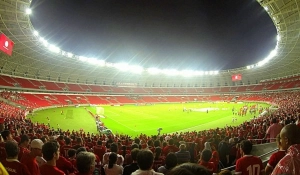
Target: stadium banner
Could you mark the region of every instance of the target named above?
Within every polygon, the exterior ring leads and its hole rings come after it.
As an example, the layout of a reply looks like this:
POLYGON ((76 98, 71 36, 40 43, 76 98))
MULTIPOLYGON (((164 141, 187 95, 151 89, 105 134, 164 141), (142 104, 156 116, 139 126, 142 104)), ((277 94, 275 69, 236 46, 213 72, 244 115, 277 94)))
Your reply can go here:
POLYGON ((242 80, 242 75, 240 74, 235 74, 233 75, 232 76, 232 81, 238 81, 242 80))
POLYGON ((7 54, 7 55, 11 56, 12 54, 12 52, 14 44, 7 36, 2 33, 0 35, 0 50, 7 54))

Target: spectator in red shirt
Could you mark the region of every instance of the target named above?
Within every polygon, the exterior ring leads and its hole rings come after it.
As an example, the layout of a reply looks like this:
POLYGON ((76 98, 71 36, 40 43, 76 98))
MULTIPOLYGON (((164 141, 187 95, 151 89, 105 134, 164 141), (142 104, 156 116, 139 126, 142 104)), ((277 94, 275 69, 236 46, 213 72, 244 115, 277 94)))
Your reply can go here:
POLYGON ((174 145, 174 141, 172 138, 168 141, 168 145, 167 146, 163 148, 163 154, 165 157, 168 153, 172 152, 176 153, 175 152, 179 151, 179 148, 174 145))
POLYGON ((44 144, 42 148, 43 158, 48 162, 40 167, 40 171, 41 175, 65 175, 65 173, 56 167, 56 162, 59 158, 60 151, 59 146, 60 145, 56 142, 52 142, 52 141, 44 144))
POLYGON ((281 128, 282 130, 282 125, 278 123, 276 118, 273 118, 272 120, 272 124, 268 129, 264 138, 265 140, 268 136, 270 138, 270 142, 275 142, 276 139, 275 139, 278 134, 280 134, 281 128))
POLYGON ((19 162, 17 158, 18 158, 18 154, 19 150, 17 143, 12 141, 9 141, 5 143, 5 148, 7 156, 7 159, 2 161, 2 163, 5 168, 10 175, 31 175, 29 171, 25 165, 19 162))
POLYGON ((257 174, 263 175, 264 171, 261 159, 258 157, 250 155, 250 153, 252 149, 252 143, 248 140, 243 140, 241 143, 241 153, 243 156, 242 158, 238 159, 236 163, 235 174, 250 175, 259 175, 257 174))
POLYGON ((214 163, 213 162, 209 162, 209 160, 210 160, 212 156, 212 152, 209 150, 206 149, 202 151, 201 155, 201 159, 199 164, 207 168, 207 169, 211 174, 216 173, 217 173, 217 169, 214 163))
POLYGON ((102 159, 104 154, 105 154, 107 150, 105 146, 103 144, 101 140, 98 140, 97 143, 97 145, 93 147, 93 151, 95 155, 96 155, 101 159, 102 159))
POLYGON ((267 175, 271 174, 273 170, 279 161, 285 156, 286 152, 286 149, 288 148, 284 148, 280 142, 280 135, 278 134, 276 138, 276 142, 279 149, 278 151, 272 154, 270 158, 266 167, 265 168, 266 175, 267 175))
POLYGON ((21 136, 21 140, 19 146, 19 148, 20 152, 19 150, 18 160, 21 160, 23 154, 25 153, 29 153, 31 151, 28 149, 29 143, 30 141, 28 136, 24 134, 24 135, 21 136))
POLYGON ((30 145, 31 148, 30 153, 23 154, 23 155, 21 159, 21 163, 22 163, 27 166, 28 170, 30 171, 32 175, 40 175, 39 167, 37 162, 36 160, 36 156, 42 156, 42 150, 43 142, 39 139, 33 139, 30 145))

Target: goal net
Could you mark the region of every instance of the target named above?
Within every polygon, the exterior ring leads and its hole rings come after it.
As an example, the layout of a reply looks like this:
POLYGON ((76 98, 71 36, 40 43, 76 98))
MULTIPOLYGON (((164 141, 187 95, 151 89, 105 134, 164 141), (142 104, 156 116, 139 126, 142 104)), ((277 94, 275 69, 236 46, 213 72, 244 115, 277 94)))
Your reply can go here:
POLYGON ((104 108, 102 107, 96 107, 96 114, 99 115, 104 115, 104 108))

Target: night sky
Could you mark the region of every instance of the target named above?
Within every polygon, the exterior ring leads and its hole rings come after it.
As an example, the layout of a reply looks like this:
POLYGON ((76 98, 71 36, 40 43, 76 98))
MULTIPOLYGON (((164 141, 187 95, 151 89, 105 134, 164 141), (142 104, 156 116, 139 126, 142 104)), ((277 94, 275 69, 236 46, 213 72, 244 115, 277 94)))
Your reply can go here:
POLYGON ((263 8, 254 0, 33 0, 31 6, 33 12, 30 17, 34 27, 48 42, 57 46, 64 50, 78 55, 103 59, 109 62, 126 62, 132 64, 136 64, 146 67, 204 70, 220 70, 240 67, 255 63, 266 57, 276 44, 276 29, 270 18, 263 8))

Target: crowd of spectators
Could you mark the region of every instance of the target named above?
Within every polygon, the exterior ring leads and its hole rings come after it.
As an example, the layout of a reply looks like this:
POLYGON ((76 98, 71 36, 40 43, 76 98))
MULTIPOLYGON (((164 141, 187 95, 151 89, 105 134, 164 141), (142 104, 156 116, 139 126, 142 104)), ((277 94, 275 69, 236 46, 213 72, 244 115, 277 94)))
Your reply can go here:
MULTIPOLYGON (((283 127, 292 124, 300 125, 298 124, 300 108, 300 92, 288 92, 286 93, 281 93, 263 94, 266 96, 272 96, 272 103, 278 105, 278 110, 264 109, 268 111, 267 115, 256 117, 249 121, 245 122, 238 126, 229 126, 202 131, 182 132, 150 136, 142 134, 136 138, 132 138, 127 135, 110 135, 87 133, 83 131, 69 131, 55 130, 42 123, 34 123, 24 117, 24 111, 18 108, 9 105, 3 102, 0 103, 0 111, 1 115, 4 119, 1 130, 0 157, 1 162, 10 174, 20 174, 18 167, 27 167, 21 168, 23 173, 48 175, 51 171, 54 174, 112 174, 165 174, 193 174, 193 172, 200 172, 209 174, 216 173, 222 168, 241 163, 241 158, 243 158, 251 152, 252 144, 257 144, 272 141, 273 138, 280 133, 279 145, 284 144, 284 148, 290 157, 298 158, 296 152, 299 150, 297 145, 300 143, 291 133, 289 127, 283 127), (272 129, 272 125, 279 125, 280 129, 272 129), (9 164, 13 162, 18 162, 12 166, 9 164)), ((238 173, 244 170, 241 166, 237 166, 238 173)), ((279 171, 276 167, 272 163, 272 170, 279 171)), ((297 129, 292 128, 295 134, 297 129)))

